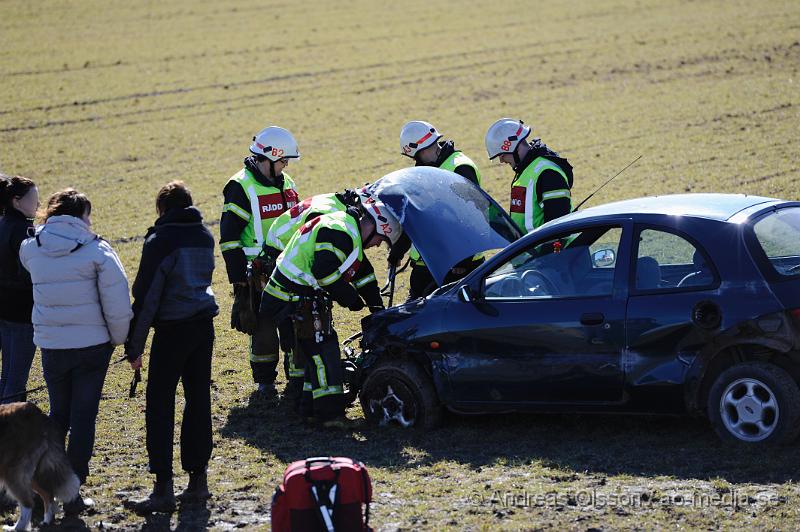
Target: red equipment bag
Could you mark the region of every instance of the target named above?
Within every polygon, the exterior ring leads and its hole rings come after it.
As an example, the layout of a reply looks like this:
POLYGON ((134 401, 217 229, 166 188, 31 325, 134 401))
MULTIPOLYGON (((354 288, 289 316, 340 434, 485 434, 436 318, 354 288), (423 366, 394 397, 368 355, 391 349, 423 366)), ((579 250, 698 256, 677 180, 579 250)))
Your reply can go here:
POLYGON ((272 530, 276 532, 322 531, 327 532, 372 531, 368 525, 369 517, 369 506, 372 499, 372 490, 371 483, 366 467, 362 463, 346 457, 315 457, 294 462, 288 466, 284 473, 283 483, 277 488, 272 500, 271 513, 272 530))

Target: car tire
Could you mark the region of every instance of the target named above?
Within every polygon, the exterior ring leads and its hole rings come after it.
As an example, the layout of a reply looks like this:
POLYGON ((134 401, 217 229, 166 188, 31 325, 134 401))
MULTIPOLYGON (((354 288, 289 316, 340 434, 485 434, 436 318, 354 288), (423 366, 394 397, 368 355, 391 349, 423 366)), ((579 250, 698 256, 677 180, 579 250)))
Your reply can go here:
POLYGON ((431 378, 415 363, 406 359, 383 361, 368 373, 361 388, 359 396, 364 415, 368 422, 378 425, 386 425, 394 423, 404 427, 433 428, 441 423, 442 408, 435 391, 431 378))
POLYGON ((800 432, 800 389, 796 381, 783 369, 773 364, 762 362, 745 362, 729 368, 719 374, 710 389, 707 406, 707 412, 710 422, 721 439, 726 442, 754 446, 777 445, 787 444, 795 440, 800 432))

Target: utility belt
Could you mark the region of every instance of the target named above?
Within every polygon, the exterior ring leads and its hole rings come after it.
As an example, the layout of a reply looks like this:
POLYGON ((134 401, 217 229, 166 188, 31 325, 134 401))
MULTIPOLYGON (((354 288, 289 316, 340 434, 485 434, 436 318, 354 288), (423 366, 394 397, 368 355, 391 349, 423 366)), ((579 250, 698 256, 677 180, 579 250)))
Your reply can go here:
POLYGON ((319 344, 333 335, 333 326, 332 301, 328 295, 321 291, 317 291, 311 296, 301 296, 295 304, 294 311, 292 318, 297 339, 313 339, 319 344))

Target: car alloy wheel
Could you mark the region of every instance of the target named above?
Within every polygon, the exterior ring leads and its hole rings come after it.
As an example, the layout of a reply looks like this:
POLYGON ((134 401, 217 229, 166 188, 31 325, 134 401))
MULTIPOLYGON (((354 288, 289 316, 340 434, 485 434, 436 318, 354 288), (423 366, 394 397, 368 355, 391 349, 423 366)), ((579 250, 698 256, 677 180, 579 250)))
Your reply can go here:
POLYGON ((440 423, 442 410, 430 377, 414 362, 405 358, 381 360, 375 367, 368 370, 359 394, 361 404, 365 417, 369 422, 382 426, 393 424, 406 428, 411 427, 432 428, 440 423))
POLYGON ((725 428, 742 441, 755 442, 761 441, 769 437, 774 431, 778 425, 780 414, 780 409, 774 392, 765 383, 753 378, 742 378, 731 383, 724 391, 720 400, 720 415, 725 428))
POLYGON ((378 417, 380 426, 386 425, 394 421, 406 428, 413 426, 416 419, 416 409, 412 400, 407 395, 405 401, 395 393, 393 386, 387 384, 385 388, 385 394, 381 397, 369 400, 369 407, 371 412, 378 417))
POLYGON ((773 363, 761 361, 746 361, 729 367, 715 376, 707 398, 707 411, 710 422, 721 439, 731 443, 755 446, 785 445, 795 440, 800 432, 800 388, 797 381, 783 368, 773 363))

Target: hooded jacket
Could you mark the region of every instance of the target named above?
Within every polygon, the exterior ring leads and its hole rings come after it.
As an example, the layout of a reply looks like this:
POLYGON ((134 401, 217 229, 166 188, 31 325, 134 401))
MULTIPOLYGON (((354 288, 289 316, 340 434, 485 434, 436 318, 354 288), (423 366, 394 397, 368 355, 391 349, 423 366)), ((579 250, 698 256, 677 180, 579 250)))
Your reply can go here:
POLYGON ((214 267, 214 238, 203 223, 201 213, 196 207, 171 209, 156 220, 154 226, 148 229, 142 251, 140 266, 132 288, 134 299, 133 309, 135 317, 131 325, 130 337, 125 347, 129 360, 134 360, 143 353, 150 326, 216 316, 218 309, 211 286, 214 267))
POLYGON ((98 237, 82 219, 65 215, 50 217, 46 223, 36 228, 35 236, 24 241, 20 249, 20 262, 30 273, 33 286, 33 309, 34 343, 41 348, 54 349, 76 349, 110 342, 115 345, 125 343, 132 315, 127 278, 120 260, 108 242, 98 237))

